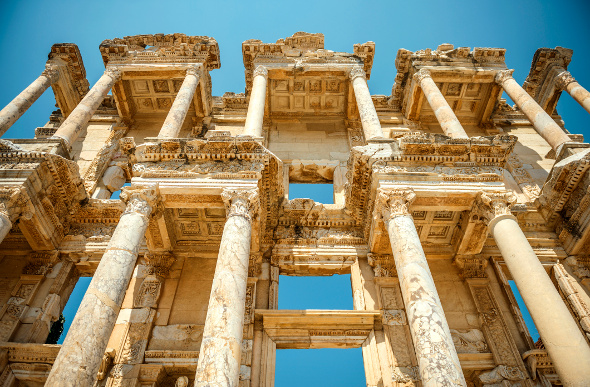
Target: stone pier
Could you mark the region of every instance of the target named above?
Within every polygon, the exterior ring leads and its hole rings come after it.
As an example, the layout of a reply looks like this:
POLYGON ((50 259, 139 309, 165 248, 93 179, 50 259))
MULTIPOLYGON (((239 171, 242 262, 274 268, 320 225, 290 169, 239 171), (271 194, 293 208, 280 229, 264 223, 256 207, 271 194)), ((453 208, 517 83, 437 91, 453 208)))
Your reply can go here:
POLYGON ((376 210, 383 218, 388 232, 409 324, 423 386, 467 386, 441 303, 415 226, 408 208, 416 195, 411 189, 394 189, 390 191, 378 190, 376 210))
POLYGON ((262 130, 265 106, 268 77, 268 72, 266 68, 262 66, 258 66, 254 71, 253 76, 253 84, 245 123, 244 134, 254 137, 262 137, 262 130))
POLYGON ((122 192, 122 198, 127 200, 127 207, 118 224, 82 301, 46 382, 47 386, 92 386, 96 378, 110 336, 114 326, 137 259, 139 248, 144 238, 156 193, 154 188, 142 189, 131 189, 122 192))
POLYGON ((357 66, 350 71, 350 77, 355 96, 365 138, 366 141, 376 138, 382 138, 384 137, 381 125, 368 88, 366 74, 362 68, 357 66))
POLYGON ((430 71, 425 69, 421 69, 414 75, 414 79, 418 82, 444 133, 451 138, 461 138, 465 139, 469 138, 452 109, 433 80, 430 71))
POLYGON ((183 124, 199 82, 198 66, 193 66, 188 69, 187 70, 185 78, 179 91, 161 129, 157 137, 163 139, 170 138, 178 138, 183 124))
POLYGON ((574 99, 577 102, 588 112, 590 113, 590 92, 580 85, 571 74, 569 71, 562 71, 557 77, 557 85, 560 89, 568 92, 574 99))
POLYGON ((564 143, 571 141, 569 137, 542 108, 516 81, 512 76, 512 70, 503 70, 496 74, 495 80, 504 90, 531 122, 534 128, 549 144, 555 150, 564 143))
POLYGON ((209 302, 197 368, 195 386, 238 386, 239 378, 244 316, 252 226, 252 218, 258 210, 258 188, 244 190, 223 190, 222 197, 226 205, 227 220, 224 227, 209 302))
POLYGON ((6 211, 0 210, 0 244, 8 234, 10 231, 12 227, 12 223, 8 214, 6 211))
POLYGON ((70 146, 74 143, 106 96, 116 81, 120 79, 121 73, 118 69, 109 67, 105 71, 101 77, 67 118, 61 125, 52 138, 61 138, 70 146))
POLYGON ((513 193, 483 193, 480 197, 480 207, 484 218, 489 220, 488 226, 491 234, 494 238, 507 266, 540 334, 541 338, 564 385, 569 386, 587 386, 590 379, 590 348, 562 299, 519 226, 517 221, 510 211, 510 204, 515 202, 516 198, 513 193))
POLYGON ((0 137, 16 122, 49 87, 59 79, 59 73, 55 65, 48 64, 40 76, 16 97, 5 107, 0 112, 0 137))

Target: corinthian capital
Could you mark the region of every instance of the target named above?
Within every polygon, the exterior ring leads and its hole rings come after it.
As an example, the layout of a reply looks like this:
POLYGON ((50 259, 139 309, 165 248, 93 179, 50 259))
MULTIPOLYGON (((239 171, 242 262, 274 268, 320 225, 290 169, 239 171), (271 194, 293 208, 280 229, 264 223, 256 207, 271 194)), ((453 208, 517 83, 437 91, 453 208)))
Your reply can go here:
POLYGON ((135 213, 148 217, 152 214, 153 210, 157 208, 158 198, 157 186, 133 186, 123 188, 120 197, 127 205, 124 214, 135 213))
POLYGON ((114 81, 118 81, 121 77, 122 74, 120 69, 118 67, 110 66, 108 67, 107 67, 104 73, 105 74, 111 77, 114 81))
POLYGON ((415 73, 413 77, 416 81, 416 82, 420 83, 426 78, 431 78, 431 72, 428 70, 423 68, 421 69, 415 73))
POLYGON ((187 68, 186 75, 191 75, 200 76, 199 70, 199 66, 197 65, 192 65, 187 68))
POLYGON ((254 217, 258 209, 259 199, 258 188, 254 188, 252 189, 224 189, 221 195, 226 208, 226 215, 228 218, 232 216, 242 216, 250 220, 254 217))
POLYGON ((569 71, 562 71, 556 78, 556 85, 560 90, 564 90, 570 83, 576 82, 575 78, 573 77, 569 71))
POLYGON ((375 210, 377 214, 382 216, 385 221, 386 221, 394 217, 403 215, 410 216, 409 207, 416 197, 415 192, 409 188, 398 188, 390 190, 379 189, 377 192, 375 210))
POLYGON ((262 76, 266 79, 268 79, 268 71, 266 68, 266 67, 260 65, 258 66, 257 66, 253 73, 254 78, 255 77, 258 76, 262 76))
POLYGON ((366 73, 361 66, 354 66, 350 71, 349 76, 351 80, 352 81, 358 77, 361 77, 366 80, 366 73))
POLYGON ((511 205, 515 203, 517 199, 516 195, 511 191, 506 192, 496 193, 481 192, 477 200, 477 206, 479 211, 488 223, 499 216, 507 215, 511 216, 511 212, 510 209, 511 205))
POLYGON ((512 73, 513 75, 514 70, 502 70, 497 72, 495 76, 494 81, 500 85, 504 85, 502 84, 507 80, 512 78, 512 73))
POLYGON ((59 72, 58 65, 51 63, 47 63, 45 67, 45 70, 41 73, 50 80, 52 84, 58 81, 59 77, 59 72))

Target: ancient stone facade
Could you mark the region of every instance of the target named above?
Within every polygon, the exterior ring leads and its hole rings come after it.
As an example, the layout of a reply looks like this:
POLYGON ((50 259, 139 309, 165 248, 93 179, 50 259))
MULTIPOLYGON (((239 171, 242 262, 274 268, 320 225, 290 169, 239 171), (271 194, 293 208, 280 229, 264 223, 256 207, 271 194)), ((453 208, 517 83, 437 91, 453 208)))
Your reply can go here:
POLYGON ((212 96, 210 72, 220 67, 218 42, 206 36, 142 35, 106 40, 99 46, 106 70, 96 84, 89 86, 80 53, 74 44, 54 44, 42 75, 0 112, 0 130, 3 134, 50 85, 59 108, 31 139, 0 139, 0 386, 273 386, 276 350, 305 348, 362 348, 367 386, 590 386, 590 161, 590 146, 566 130, 554 107, 564 90, 589 111, 590 94, 566 71, 573 52, 563 48, 537 50, 526 82, 521 87, 505 64, 505 49, 454 47, 451 43, 415 52, 399 49, 392 95, 370 95, 368 84, 375 52, 375 43, 355 44, 350 54, 325 50, 323 34, 298 33, 272 44, 249 39, 242 44, 246 93, 212 96), (328 275, 350 274, 353 310, 278 310, 279 275, 328 275), (93 278, 62 345, 44 344, 80 276, 93 278), (289 197, 289 183, 333 183, 334 205, 289 197), (509 285, 513 279, 537 326, 542 340, 533 343, 509 285), (512 107, 501 98, 503 90, 517 104, 512 107))

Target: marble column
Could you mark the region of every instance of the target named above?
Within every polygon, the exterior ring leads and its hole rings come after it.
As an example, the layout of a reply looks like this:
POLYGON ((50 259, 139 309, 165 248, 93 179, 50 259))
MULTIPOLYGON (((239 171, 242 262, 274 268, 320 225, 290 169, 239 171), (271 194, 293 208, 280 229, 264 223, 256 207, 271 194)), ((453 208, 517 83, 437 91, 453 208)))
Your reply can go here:
POLYGON ((245 125, 244 131, 243 135, 248 135, 254 137, 262 137, 262 130, 265 106, 268 75, 267 69, 263 66, 258 66, 253 73, 253 82, 245 125))
POLYGON ((567 135, 530 95, 517 83, 512 76, 512 70, 501 70, 496 75, 495 80, 504 90, 508 95, 531 122, 534 128, 549 144, 555 150, 564 143, 571 141, 567 135))
POLYGON ((482 214, 489 222, 489 230, 495 241, 522 297, 531 315, 556 370, 560 377, 563 384, 567 386, 587 386, 590 379, 590 348, 584 338, 568 309, 518 224, 517 219, 510 213, 510 205, 516 201, 516 197, 513 193, 481 193, 479 204, 482 214))
POLYGON ((429 70, 423 69, 414 74, 414 78, 420 86, 444 133, 449 137, 459 139, 457 138, 465 139, 469 138, 452 109, 444 97, 436 84, 432 78, 429 70))
POLYGON ((106 96, 116 81, 120 80, 121 72, 116 68, 108 67, 101 77, 61 125, 52 138, 60 138, 66 141, 69 146, 72 146, 106 96))
POLYGON ((153 188, 144 189, 132 188, 122 192, 121 197, 128 202, 126 209, 117 226, 87 290, 52 368, 46 383, 47 386, 92 386, 96 378, 106 347, 114 326, 137 259, 139 249, 142 243, 152 209, 152 204, 156 194, 153 188))
POLYGON ((419 237, 408 207, 417 195, 410 189, 395 189, 388 191, 380 189, 377 194, 376 203, 377 214, 382 216, 388 232, 404 303, 406 308, 409 326, 415 348, 420 374, 423 386, 466 386, 465 380, 448 325, 419 237))
POLYGON ((0 208, 0 244, 8 234, 10 231, 12 227, 12 223, 9 216, 8 212, 3 208, 0 208))
POLYGON ((374 106, 368 86, 365 71, 359 66, 355 66, 350 72, 349 74, 354 92, 357 105, 366 142, 375 138, 383 138, 384 136, 376 110, 374 106))
POLYGON ((197 66, 192 66, 187 69, 185 78, 179 91, 161 129, 158 135, 160 139, 178 138, 183 124, 199 82, 199 75, 197 66))
POLYGON ((562 71, 557 77, 557 87, 562 90, 566 90, 586 111, 590 113, 590 92, 581 86, 571 75, 569 71, 562 71))
POLYGON ((226 205, 227 218, 223 232, 208 307, 196 373, 195 386, 214 386, 237 387, 239 383, 239 377, 243 328, 252 225, 252 218, 257 211, 258 195, 258 188, 243 190, 223 190, 222 197, 226 205))
POLYGON ((17 96, 5 107, 0 112, 0 136, 4 134, 30 107, 45 91, 48 88, 59 79, 59 73, 56 65, 47 64, 45 69, 39 77, 17 96))

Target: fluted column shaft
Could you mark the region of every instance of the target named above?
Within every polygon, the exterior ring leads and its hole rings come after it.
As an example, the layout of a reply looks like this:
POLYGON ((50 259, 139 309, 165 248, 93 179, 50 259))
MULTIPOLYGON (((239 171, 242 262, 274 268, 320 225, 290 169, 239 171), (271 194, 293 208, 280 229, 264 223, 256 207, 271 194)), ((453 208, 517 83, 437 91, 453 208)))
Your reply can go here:
POLYGON ((423 386, 466 386, 466 384, 458 357, 438 294, 408 206, 416 196, 411 190, 399 190, 385 191, 379 190, 377 200, 377 211, 380 211, 387 228, 406 310, 423 386))
POLYGON ((510 214, 509 205, 516 200, 512 193, 505 194, 483 194, 481 198, 483 215, 489 220, 489 230, 495 241, 538 330, 542 340, 563 383, 567 386, 586 386, 590 378, 590 348, 584 338, 568 309, 532 248, 514 216, 510 214))
POLYGON ((465 139, 469 138, 457 117, 432 78, 430 73, 427 69, 422 69, 413 76, 419 84, 444 133, 451 138, 460 138, 465 139))
POLYGON ((358 67, 354 67, 350 73, 350 77, 358 109, 365 138, 368 141, 374 138, 382 138, 384 137, 382 128, 375 108, 371 96, 367 83, 366 74, 362 68, 358 67))
POLYGON ((247 135, 255 137, 262 137, 262 130, 265 106, 268 76, 268 72, 266 68, 262 66, 258 66, 253 73, 253 82, 245 125, 244 131, 244 135, 247 135))
POLYGON ((154 196, 154 190, 142 191, 129 190, 121 194, 122 198, 129 199, 125 213, 121 217, 105 252, 86 292, 46 382, 46 386, 92 386, 96 378, 108 341, 113 329, 138 256, 138 251, 144 238, 152 208, 150 203, 154 196))
POLYGON ((101 77, 61 125, 52 138, 63 138, 70 147, 76 140, 106 96, 116 81, 120 79, 121 75, 120 71, 115 68, 107 68, 101 77))
POLYGON ((587 111, 590 113, 590 92, 581 86, 571 75, 571 73, 567 71, 563 71, 563 72, 559 74, 557 80, 557 84, 560 89, 565 90, 587 111))
POLYGON ((252 217, 257 210, 258 196, 258 188, 248 190, 226 190, 221 194, 226 204, 227 217, 222 236, 209 302, 197 367, 195 386, 212 386, 237 387, 239 383, 239 377, 245 306, 250 248, 252 221, 252 217))
POLYGON ((549 144, 555 150, 564 143, 571 141, 567 135, 543 109, 513 78, 510 70, 505 70, 497 73, 495 80, 501 86, 508 95, 531 122, 534 128, 549 144))
POLYGON ((197 67, 192 67, 187 70, 185 78, 179 91, 161 129, 158 135, 158 138, 178 138, 183 124, 192 101, 199 81, 199 76, 197 67))
POLYGON ((0 112, 0 137, 14 124, 51 85, 57 81, 59 77, 59 73, 56 67, 52 65, 47 65, 45 71, 33 82, 17 96, 5 107, 0 112))

